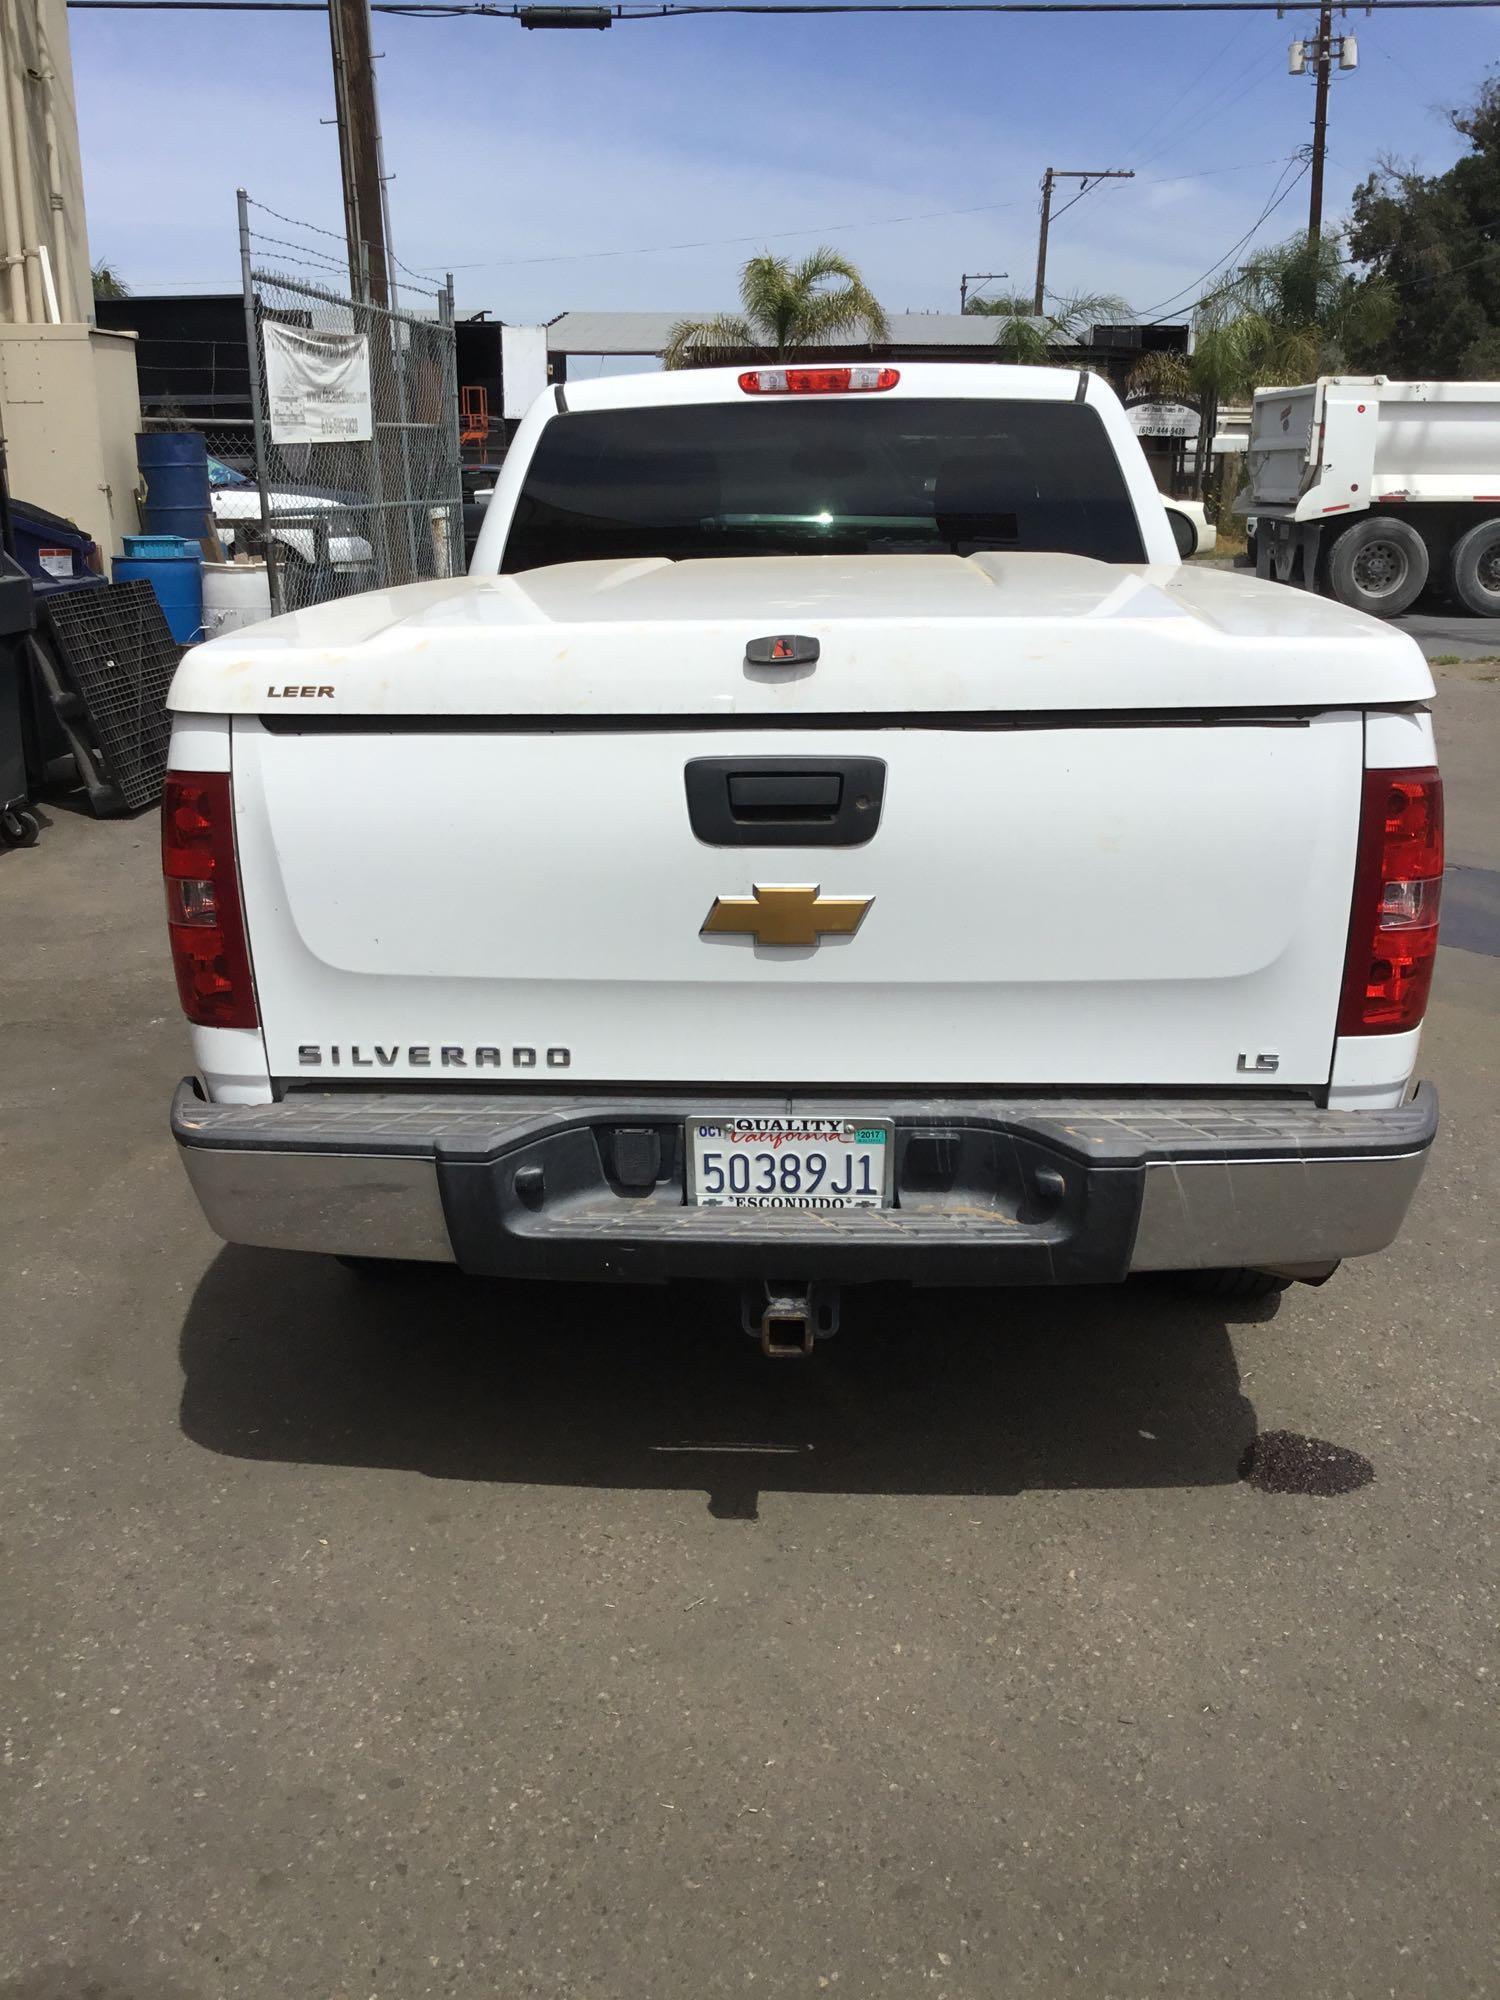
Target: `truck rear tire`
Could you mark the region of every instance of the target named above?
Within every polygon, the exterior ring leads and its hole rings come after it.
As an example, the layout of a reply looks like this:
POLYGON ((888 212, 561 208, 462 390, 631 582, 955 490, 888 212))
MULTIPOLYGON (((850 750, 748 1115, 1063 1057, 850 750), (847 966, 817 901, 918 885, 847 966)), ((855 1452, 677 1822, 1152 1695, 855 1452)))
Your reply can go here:
POLYGON ((1292 1280, 1260 1270, 1239 1268, 1205 1269, 1180 1273, 1180 1278, 1187 1288, 1202 1296, 1224 1299, 1252 1300, 1271 1296, 1287 1289, 1292 1280))
POLYGON ((1328 558, 1328 580, 1333 595, 1344 604, 1379 617, 1395 617, 1410 608, 1428 582, 1430 554, 1422 535, 1406 521, 1388 516, 1373 515, 1354 524, 1337 537, 1328 558))
POLYGON ((363 1283, 393 1285, 409 1283, 430 1275, 436 1266, 428 1261, 334 1253, 334 1261, 363 1283))
POLYGON ((1480 617, 1500 617, 1500 515, 1480 522, 1466 532, 1453 549, 1450 574, 1453 592, 1465 609, 1480 617))

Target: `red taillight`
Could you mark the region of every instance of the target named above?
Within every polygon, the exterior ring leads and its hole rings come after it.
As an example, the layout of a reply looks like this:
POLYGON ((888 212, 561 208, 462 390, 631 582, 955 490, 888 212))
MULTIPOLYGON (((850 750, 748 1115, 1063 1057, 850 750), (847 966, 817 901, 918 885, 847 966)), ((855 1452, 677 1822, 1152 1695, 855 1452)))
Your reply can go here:
POLYGON ((237 875, 230 779, 227 773, 167 774, 162 808, 162 860, 173 962, 182 1007, 191 1023, 210 1027, 255 1028, 258 1024, 237 875))
POLYGON ((822 394, 889 390, 898 384, 901 372, 896 368, 867 365, 829 367, 786 367, 764 368, 742 372, 738 378, 739 386, 747 394, 822 394))
POLYGON ((1360 834, 1351 922, 1338 1026, 1341 1035, 1399 1032, 1418 1027, 1425 1013, 1435 961, 1443 863, 1443 810, 1441 778, 1435 769, 1367 771, 1364 776, 1360 834))

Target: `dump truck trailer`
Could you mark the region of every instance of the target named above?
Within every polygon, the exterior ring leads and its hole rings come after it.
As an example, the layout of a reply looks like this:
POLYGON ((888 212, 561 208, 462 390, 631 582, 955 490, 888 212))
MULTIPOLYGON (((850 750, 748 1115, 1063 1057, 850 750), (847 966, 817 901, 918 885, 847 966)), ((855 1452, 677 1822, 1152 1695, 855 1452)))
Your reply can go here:
POLYGON ((1328 376, 1301 387, 1262 389, 1255 396, 1247 460, 1248 481, 1235 510, 1251 518, 1257 573, 1266 578, 1324 592, 1357 609, 1388 618, 1402 614, 1430 584, 1476 616, 1500 617, 1500 382, 1393 381, 1381 376, 1328 376))

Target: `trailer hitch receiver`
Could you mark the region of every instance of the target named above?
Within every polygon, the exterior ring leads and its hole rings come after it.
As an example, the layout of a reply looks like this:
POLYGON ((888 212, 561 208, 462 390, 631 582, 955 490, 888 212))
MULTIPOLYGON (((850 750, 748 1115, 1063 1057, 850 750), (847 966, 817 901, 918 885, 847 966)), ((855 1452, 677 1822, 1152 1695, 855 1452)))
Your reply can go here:
POLYGON ((742 1326, 753 1338, 758 1335, 763 1353, 770 1358, 805 1358, 812 1353, 815 1341, 837 1333, 840 1319, 840 1295, 837 1287, 808 1282, 766 1279, 761 1285, 747 1286, 742 1293, 742 1326))

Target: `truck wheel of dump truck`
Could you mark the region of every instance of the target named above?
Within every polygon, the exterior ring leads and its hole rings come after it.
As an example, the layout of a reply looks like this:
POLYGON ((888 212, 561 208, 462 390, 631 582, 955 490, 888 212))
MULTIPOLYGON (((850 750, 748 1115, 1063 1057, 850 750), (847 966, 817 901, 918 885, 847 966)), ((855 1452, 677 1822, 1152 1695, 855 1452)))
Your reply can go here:
POLYGON ((1476 616, 1500 617, 1500 516, 1479 523, 1462 536, 1454 548, 1451 560, 1451 581, 1454 594, 1465 608, 1476 616))
POLYGON ((1337 537, 1328 558, 1328 580, 1333 595, 1346 605, 1381 617, 1394 617, 1410 608, 1427 582, 1430 565, 1429 551, 1420 533, 1406 521, 1376 514, 1354 524, 1337 537))

